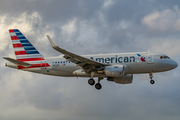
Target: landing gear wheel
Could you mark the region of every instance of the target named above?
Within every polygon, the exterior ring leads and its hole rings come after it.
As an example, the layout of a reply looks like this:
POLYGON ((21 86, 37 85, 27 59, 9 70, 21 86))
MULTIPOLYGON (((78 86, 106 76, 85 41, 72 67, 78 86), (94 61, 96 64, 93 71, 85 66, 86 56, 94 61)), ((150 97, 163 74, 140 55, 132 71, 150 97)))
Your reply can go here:
POLYGON ((89 78, 88 83, 93 86, 95 83, 94 79, 90 79, 89 78))
POLYGON ((99 83, 98 82, 95 86, 96 89, 99 90, 102 88, 101 84, 99 83))
POLYGON ((154 80, 150 80, 150 83, 153 84, 156 82, 154 80))

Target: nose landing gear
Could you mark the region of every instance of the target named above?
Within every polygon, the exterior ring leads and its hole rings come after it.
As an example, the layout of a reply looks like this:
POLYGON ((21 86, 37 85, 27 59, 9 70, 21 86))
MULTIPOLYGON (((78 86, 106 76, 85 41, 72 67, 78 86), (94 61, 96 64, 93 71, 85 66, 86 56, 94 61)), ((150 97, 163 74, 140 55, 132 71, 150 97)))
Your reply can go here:
POLYGON ((154 80, 150 80, 150 83, 153 84, 156 82, 154 80))
POLYGON ((150 81, 151 84, 154 84, 156 82, 152 79, 153 77, 153 73, 149 73, 149 75, 151 80, 150 81))

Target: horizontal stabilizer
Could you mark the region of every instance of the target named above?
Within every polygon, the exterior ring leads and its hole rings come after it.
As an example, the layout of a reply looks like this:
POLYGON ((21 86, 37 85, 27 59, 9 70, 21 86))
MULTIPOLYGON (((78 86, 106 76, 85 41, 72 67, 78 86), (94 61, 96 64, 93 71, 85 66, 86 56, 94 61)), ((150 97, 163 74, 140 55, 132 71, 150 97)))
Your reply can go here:
POLYGON ((17 65, 21 65, 22 66, 27 67, 31 66, 31 64, 24 62, 13 59, 14 58, 2 57, 5 59, 17 65))

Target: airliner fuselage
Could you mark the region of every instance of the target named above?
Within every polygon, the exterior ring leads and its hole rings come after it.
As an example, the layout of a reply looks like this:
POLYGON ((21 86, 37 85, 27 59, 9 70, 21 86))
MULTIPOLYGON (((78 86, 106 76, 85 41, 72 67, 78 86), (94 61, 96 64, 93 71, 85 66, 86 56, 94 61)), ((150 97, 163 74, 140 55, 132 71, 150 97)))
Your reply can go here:
MULTIPOLYGON (((126 53, 106 54, 102 54, 86 55, 82 55, 82 56, 95 61, 109 65, 126 65, 128 66, 127 70, 125 74, 136 74, 161 72, 171 70, 177 67, 177 63, 166 55, 161 53, 141 52, 137 52, 139 53, 126 53), (140 56, 136 55, 138 54, 142 56, 140 56)), ((30 68, 20 67, 18 68, 18 66, 11 63, 6 64, 7 66, 11 66, 21 70, 28 71, 45 74, 59 76, 64 76, 75 77, 73 76, 80 77, 88 77, 91 75, 84 72, 80 72, 83 71, 80 66, 76 66, 74 63, 63 58, 63 54, 62 56, 45 58, 45 60, 32 62, 30 62, 36 64, 40 64, 44 63, 44 65, 31 67, 30 68), (49 66, 45 66, 48 62, 49 66)), ((98 74, 95 74, 96 77, 101 76, 106 77, 105 75, 96 73, 98 74)))

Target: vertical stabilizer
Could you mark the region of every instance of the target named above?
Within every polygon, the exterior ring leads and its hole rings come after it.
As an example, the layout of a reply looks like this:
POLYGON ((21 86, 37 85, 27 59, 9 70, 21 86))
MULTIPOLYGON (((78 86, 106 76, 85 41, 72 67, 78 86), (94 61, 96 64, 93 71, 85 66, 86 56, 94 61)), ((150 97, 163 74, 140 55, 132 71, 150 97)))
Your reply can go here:
POLYGON ((12 42, 13 47, 14 49, 15 55, 17 60, 22 61, 28 61, 26 62, 35 61, 40 61, 45 59, 43 57, 36 49, 28 40, 18 29, 10 29, 9 31, 12 42))

